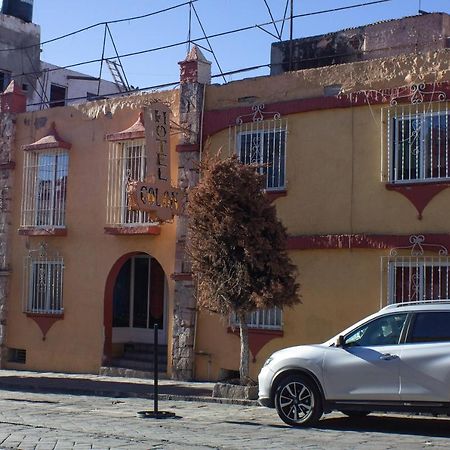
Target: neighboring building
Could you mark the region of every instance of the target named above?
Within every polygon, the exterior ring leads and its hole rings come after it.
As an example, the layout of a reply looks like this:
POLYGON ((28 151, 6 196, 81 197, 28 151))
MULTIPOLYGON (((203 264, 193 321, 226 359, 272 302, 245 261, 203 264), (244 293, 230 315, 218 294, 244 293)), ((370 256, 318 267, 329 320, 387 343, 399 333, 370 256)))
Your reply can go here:
POLYGON ((28 110, 35 110, 44 109, 50 107, 64 106, 70 104, 77 104, 120 93, 119 87, 113 82, 101 79, 99 83, 98 78, 92 77, 79 72, 60 68, 57 66, 41 61, 40 66, 41 74, 37 81, 37 86, 30 102, 28 110))
POLYGON ((121 88, 113 82, 89 76, 82 73, 58 67, 40 60, 40 27, 31 22, 32 1, 11 0, 2 2, 0 17, 0 92, 3 92, 12 80, 25 92, 29 111, 70 104, 77 103, 121 92, 121 88))
MULTIPOLYGON (((203 153, 226 149, 239 155, 243 163, 265 162, 266 189, 288 231, 290 256, 298 267, 303 303, 291 309, 255 312, 250 318, 251 375, 255 378, 267 355, 284 346, 322 341, 386 303, 421 299, 449 299, 450 216, 446 208, 450 195, 450 141, 448 101, 450 93, 449 49, 441 48, 243 80, 221 85, 209 85, 209 65, 196 47, 181 64, 181 84, 178 90, 106 100, 20 114, 20 91, 15 89, 2 97, 3 113, 0 118, 10 129, 1 138, 0 168, 3 172, 0 248, 0 343, 3 349, 2 367, 97 373, 102 365, 148 369, 144 353, 149 351, 154 323, 160 326, 161 359, 168 374, 176 378, 217 379, 222 369, 238 369, 239 340, 230 321, 195 308, 195 289, 184 252, 187 218, 180 216, 170 223, 156 225, 144 211, 129 211, 125 188, 128 179, 145 179, 152 122, 141 117, 156 100, 171 105, 171 178, 181 189, 196 183, 196 163, 203 153)), ((418 29, 423 21, 449 18, 444 14, 403 19, 418 29)), ((402 20, 385 23, 385 27, 401 28, 402 20)))
POLYGON ((0 13, 0 91, 2 92, 8 85, 13 78, 26 94, 29 103, 36 88, 37 79, 40 69, 40 27, 35 24, 26 22, 20 18, 0 13))

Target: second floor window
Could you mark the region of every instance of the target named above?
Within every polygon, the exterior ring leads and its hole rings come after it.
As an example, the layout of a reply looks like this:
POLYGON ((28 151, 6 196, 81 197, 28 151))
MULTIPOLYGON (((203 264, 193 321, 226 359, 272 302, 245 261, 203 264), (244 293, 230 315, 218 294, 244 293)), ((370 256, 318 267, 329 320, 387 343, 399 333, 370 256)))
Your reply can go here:
POLYGON ((128 209, 128 201, 126 189, 128 180, 135 180, 144 181, 146 174, 146 164, 145 139, 136 139, 132 140, 110 142, 108 184, 107 223, 110 225, 136 225, 150 223, 151 221, 147 213, 140 211, 133 211, 128 209))
POLYGON ((410 183, 433 182, 450 179, 450 135, 449 131, 450 113, 446 110, 446 103, 428 104, 422 105, 411 105, 394 108, 391 112, 392 116, 389 121, 390 147, 390 181, 394 183, 410 183))
POLYGON ((25 152, 24 175, 23 185, 24 187, 22 205, 22 226, 27 227, 49 227, 56 228, 65 226, 66 197, 67 187, 68 163, 68 152, 61 149, 52 150, 30 151, 25 152))
POLYGON ((242 132, 237 135, 237 149, 239 157, 242 163, 247 164, 260 164, 259 172, 266 176, 266 183, 265 188, 269 190, 274 189, 283 189, 285 186, 285 157, 286 133, 284 129, 266 130, 242 132))

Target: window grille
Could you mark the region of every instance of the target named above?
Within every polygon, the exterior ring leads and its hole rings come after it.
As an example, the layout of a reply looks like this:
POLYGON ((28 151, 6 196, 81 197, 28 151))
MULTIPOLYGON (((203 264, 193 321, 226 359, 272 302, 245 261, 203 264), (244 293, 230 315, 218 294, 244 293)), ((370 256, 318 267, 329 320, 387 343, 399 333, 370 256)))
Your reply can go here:
POLYGON ((147 161, 146 163, 145 139, 137 139, 135 140, 110 142, 109 152, 108 183, 107 210, 107 223, 110 225, 138 225, 152 223, 147 212, 137 211, 128 210, 128 199, 126 191, 128 180, 132 180, 145 181, 146 169, 147 161))
POLYGON ((24 281, 23 310, 28 313, 47 314, 62 314, 64 310, 63 307, 63 275, 64 265, 63 258, 57 254, 53 255, 47 254, 46 247, 42 244, 40 249, 31 251, 25 260, 24 281))
POLYGON ((449 149, 450 143, 448 103, 444 101, 439 102, 419 103, 390 107, 384 110, 384 121, 386 129, 383 133, 387 148, 385 176, 390 183, 409 183, 432 182, 442 180, 448 181, 450 177, 450 158, 449 149))
POLYGON ((243 123, 243 115, 237 119, 237 125, 230 127, 230 152, 237 152, 241 162, 245 164, 258 164, 260 173, 265 175, 266 179, 265 186, 266 190, 284 190, 286 186, 286 155, 287 133, 287 120, 281 119, 279 113, 268 113, 262 111, 263 105, 253 107, 252 121, 243 123), (267 114, 273 117, 269 120, 264 120, 267 114))
POLYGON ((418 302, 436 300, 450 300, 450 260, 447 250, 443 247, 438 245, 424 244, 424 236, 413 236, 409 239, 412 245, 403 249, 392 249, 390 255, 382 258, 382 296, 381 306, 387 304, 409 302, 418 302), (425 255, 425 250, 433 247, 439 251, 436 256, 425 255), (408 249, 412 250, 406 255, 401 253, 408 249))
POLYGON ((62 149, 55 150, 25 151, 23 175, 23 191, 21 225, 23 227, 49 227, 60 228, 65 226, 65 221, 67 186, 68 164, 69 159, 68 152, 62 149))
MULTIPOLYGON (((247 324, 249 328, 254 329, 282 330, 283 326, 283 314, 282 309, 276 307, 268 309, 259 309, 247 315, 247 324)), ((232 314, 231 319, 231 325, 236 328, 239 324, 236 314, 232 314)))

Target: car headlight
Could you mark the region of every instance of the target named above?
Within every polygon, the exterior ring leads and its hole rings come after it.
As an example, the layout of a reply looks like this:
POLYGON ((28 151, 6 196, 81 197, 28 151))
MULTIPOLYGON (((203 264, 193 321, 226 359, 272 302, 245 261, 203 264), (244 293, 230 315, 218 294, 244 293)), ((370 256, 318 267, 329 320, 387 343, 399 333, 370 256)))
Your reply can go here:
POLYGON ((271 363, 273 359, 273 356, 272 356, 268 358, 265 362, 263 366, 264 367, 265 367, 271 363))

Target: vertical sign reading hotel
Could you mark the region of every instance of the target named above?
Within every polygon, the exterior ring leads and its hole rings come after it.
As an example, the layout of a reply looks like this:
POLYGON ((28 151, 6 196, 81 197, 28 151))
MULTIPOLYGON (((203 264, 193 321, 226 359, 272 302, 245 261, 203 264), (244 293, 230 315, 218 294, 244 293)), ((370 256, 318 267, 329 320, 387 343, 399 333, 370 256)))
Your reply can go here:
POLYGON ((157 103, 144 109, 144 116, 147 159, 147 175, 148 179, 154 179, 154 181, 163 181, 170 182, 170 109, 164 104, 157 103))
POLYGON ((127 188, 130 209, 148 212, 152 220, 163 222, 172 219, 174 215, 181 214, 186 194, 181 190, 171 186, 170 173, 170 110, 165 104, 156 103, 144 109, 144 116, 147 166, 146 171, 146 177, 145 181, 129 180, 127 188))

